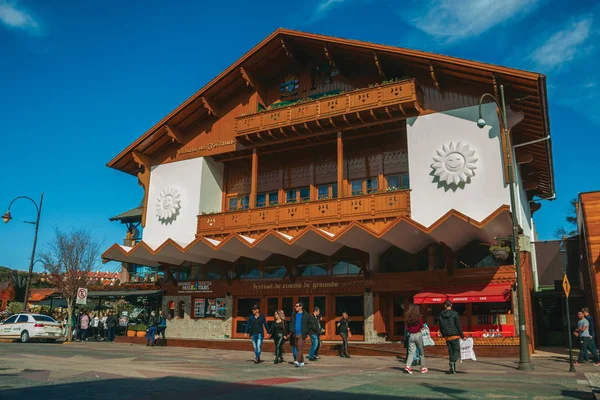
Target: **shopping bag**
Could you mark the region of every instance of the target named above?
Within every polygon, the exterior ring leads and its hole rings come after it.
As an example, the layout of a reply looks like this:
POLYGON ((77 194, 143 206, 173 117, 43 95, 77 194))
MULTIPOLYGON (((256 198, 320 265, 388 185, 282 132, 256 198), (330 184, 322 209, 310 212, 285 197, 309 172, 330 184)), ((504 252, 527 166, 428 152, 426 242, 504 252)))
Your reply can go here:
POLYGON ((460 342, 461 362, 464 360, 471 360, 476 361, 476 357, 474 351, 474 343, 472 338, 468 338, 465 340, 460 340, 460 342))
POLYGON ((426 327, 421 329, 422 336, 423 340, 423 345, 426 346, 433 346, 436 344, 435 343, 431 337, 430 332, 430 330, 426 327))

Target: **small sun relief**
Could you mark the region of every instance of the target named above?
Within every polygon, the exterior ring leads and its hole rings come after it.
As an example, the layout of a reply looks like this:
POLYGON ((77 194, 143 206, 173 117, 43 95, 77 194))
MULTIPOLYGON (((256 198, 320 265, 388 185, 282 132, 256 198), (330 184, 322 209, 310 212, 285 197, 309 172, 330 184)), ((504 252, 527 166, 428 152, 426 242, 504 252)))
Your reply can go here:
POLYGON ((470 149, 470 146, 459 142, 455 145, 452 141, 448 145, 444 144, 441 150, 436 151, 437 155, 433 157, 435 162, 430 166, 435 170, 434 176, 437 176, 440 182, 445 182, 448 184, 458 184, 462 182, 467 182, 467 180, 475 175, 476 164, 478 159, 474 157, 475 151, 470 149))
POLYGON ((169 222, 175 219, 179 213, 179 209, 181 208, 181 197, 177 190, 173 188, 165 188, 160 194, 158 198, 157 207, 157 216, 160 221, 165 222, 169 222))

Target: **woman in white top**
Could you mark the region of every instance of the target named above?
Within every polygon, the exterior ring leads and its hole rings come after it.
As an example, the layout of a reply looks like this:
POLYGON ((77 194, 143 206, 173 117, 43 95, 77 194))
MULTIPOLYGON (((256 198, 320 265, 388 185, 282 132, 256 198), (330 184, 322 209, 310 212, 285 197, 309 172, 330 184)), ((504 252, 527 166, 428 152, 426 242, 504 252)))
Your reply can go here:
POLYGON ((100 319, 100 323, 99 324, 101 340, 104 340, 105 336, 106 328, 107 328, 106 323, 107 319, 107 315, 105 312, 100 319))
POLYGON ((93 332, 93 336, 96 341, 99 333, 99 328, 98 330, 99 324, 99 318, 97 314, 95 314, 92 319, 91 321, 91 325, 93 332))

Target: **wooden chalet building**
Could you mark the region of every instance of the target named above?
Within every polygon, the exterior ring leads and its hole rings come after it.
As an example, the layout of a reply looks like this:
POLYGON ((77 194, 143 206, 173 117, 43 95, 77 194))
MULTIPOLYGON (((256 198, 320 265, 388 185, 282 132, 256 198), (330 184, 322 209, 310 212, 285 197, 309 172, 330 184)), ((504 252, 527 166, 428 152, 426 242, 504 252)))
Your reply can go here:
POLYGON ((398 341, 404 337, 404 314, 410 303, 420 304, 432 331, 445 298, 454 299, 465 329, 481 344, 515 346, 516 297, 514 261, 491 256, 490 242, 512 235, 510 200, 504 161, 511 146, 502 139, 496 104, 488 102, 483 105, 484 129, 477 127, 479 97, 486 92, 498 95, 500 84, 505 87, 513 145, 540 140, 513 150, 517 165, 517 215, 521 230, 529 336, 533 336, 530 311, 532 214, 540 205, 532 200, 555 195, 545 75, 429 53, 282 29, 278 29, 116 156, 107 166, 135 176, 144 189, 142 241, 132 246, 115 244, 103 254, 103 259, 160 268, 163 273, 163 308, 172 315, 169 337, 205 339, 242 338, 244 325, 255 303, 271 318, 276 308, 291 314, 294 302, 302 300, 307 310, 319 305, 325 317, 325 340, 337 340, 334 322, 345 309, 350 315, 354 341, 370 344, 398 341))

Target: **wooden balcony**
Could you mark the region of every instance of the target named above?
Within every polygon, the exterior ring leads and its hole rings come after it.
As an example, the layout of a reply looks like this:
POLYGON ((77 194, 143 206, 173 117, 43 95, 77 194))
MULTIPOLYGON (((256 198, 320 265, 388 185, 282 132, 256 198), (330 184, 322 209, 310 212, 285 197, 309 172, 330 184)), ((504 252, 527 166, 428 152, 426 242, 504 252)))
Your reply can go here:
POLYGON ((306 102, 299 103, 276 109, 239 117, 235 121, 235 132, 239 138, 253 141, 256 136, 259 140, 264 137, 274 138, 307 133, 321 132, 325 133, 329 130, 340 130, 340 126, 352 126, 353 129, 376 122, 394 121, 404 118, 409 114, 413 115, 421 111, 421 105, 422 93, 414 79, 409 79, 346 93, 306 102))
POLYGON ((380 219, 410 215, 410 190, 404 190, 395 191, 335 199, 330 199, 296 203, 245 210, 228 212, 198 216, 198 222, 197 235, 206 236, 231 233, 241 233, 290 227, 303 227, 309 225, 323 225, 341 222, 380 219))

